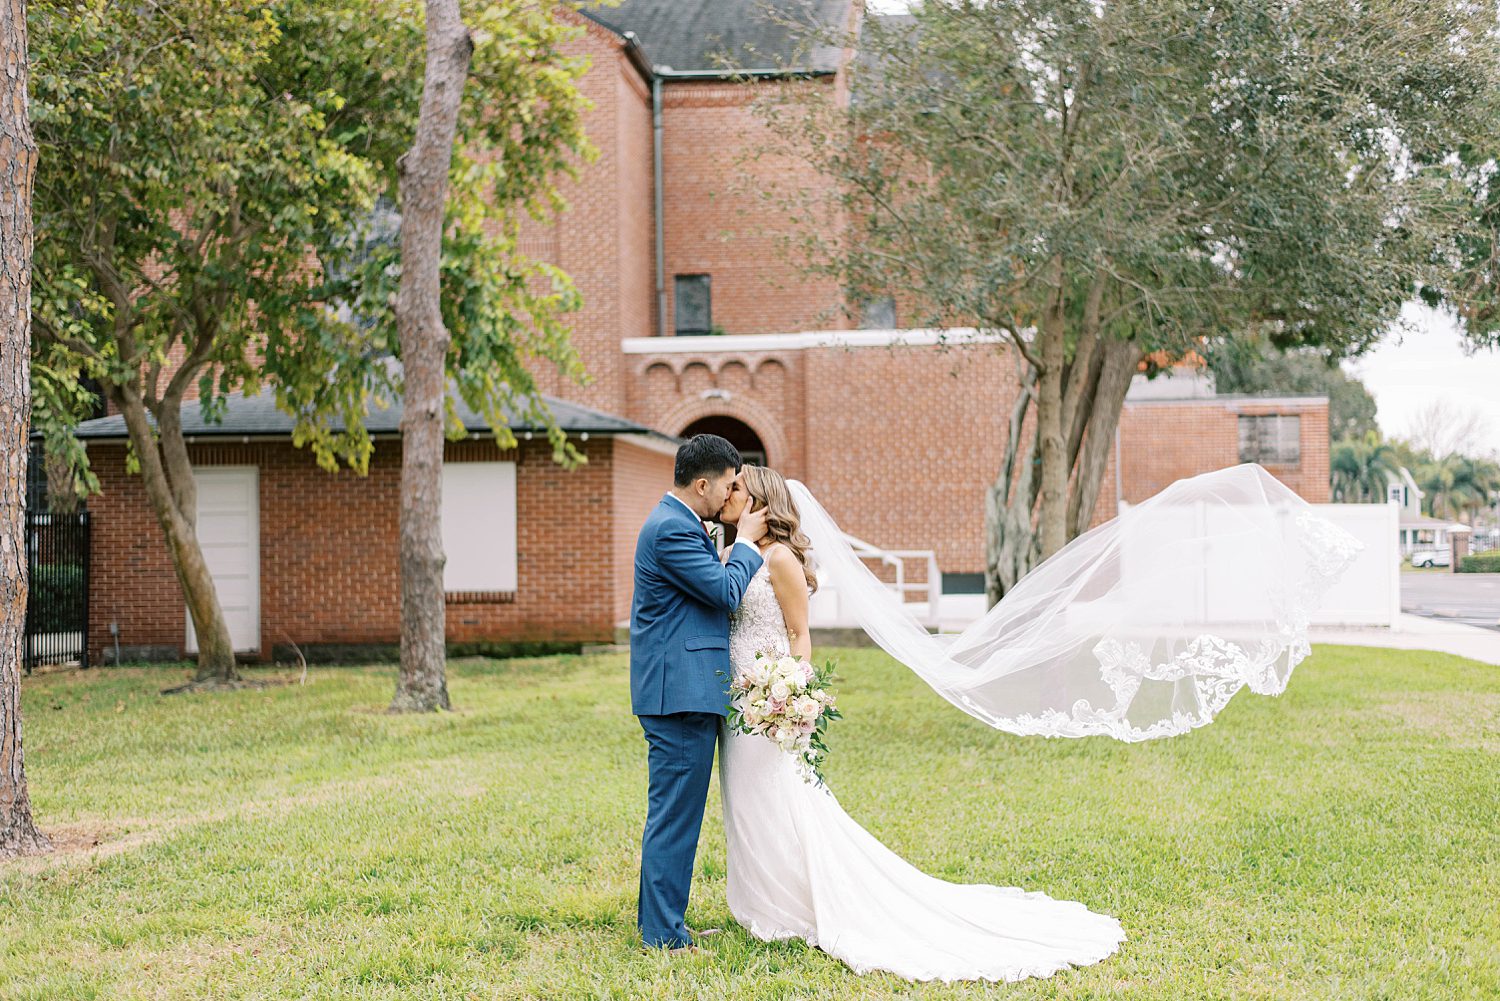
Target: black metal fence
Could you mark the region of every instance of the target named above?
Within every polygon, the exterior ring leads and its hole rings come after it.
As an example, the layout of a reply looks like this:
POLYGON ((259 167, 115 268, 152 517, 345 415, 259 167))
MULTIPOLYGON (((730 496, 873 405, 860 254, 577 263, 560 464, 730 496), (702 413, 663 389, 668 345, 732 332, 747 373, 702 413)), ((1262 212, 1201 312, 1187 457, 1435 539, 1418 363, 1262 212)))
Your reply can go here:
POLYGON ((76 662, 88 668, 88 591, 91 525, 88 511, 72 514, 55 514, 42 511, 27 513, 27 562, 29 574, 29 591, 25 627, 24 669, 28 675, 36 664, 76 662))

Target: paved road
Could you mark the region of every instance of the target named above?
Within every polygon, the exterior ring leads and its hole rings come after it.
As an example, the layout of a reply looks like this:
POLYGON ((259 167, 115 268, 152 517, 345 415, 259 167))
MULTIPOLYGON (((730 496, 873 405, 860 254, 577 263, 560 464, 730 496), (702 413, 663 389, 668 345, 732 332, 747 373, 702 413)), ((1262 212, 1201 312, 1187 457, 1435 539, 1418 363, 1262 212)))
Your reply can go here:
POLYGON ((1456 574, 1445 572, 1406 572, 1401 575, 1401 603, 1403 611, 1427 617, 1439 617, 1478 626, 1500 629, 1500 574, 1456 574))

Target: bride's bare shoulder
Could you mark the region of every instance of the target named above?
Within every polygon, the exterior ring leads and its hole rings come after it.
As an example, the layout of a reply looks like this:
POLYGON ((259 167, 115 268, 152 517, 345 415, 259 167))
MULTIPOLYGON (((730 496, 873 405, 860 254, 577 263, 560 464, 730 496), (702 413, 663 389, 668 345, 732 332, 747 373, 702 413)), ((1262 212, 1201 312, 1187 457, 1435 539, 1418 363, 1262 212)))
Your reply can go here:
POLYGON ((790 547, 780 542, 775 542, 762 553, 764 561, 769 567, 773 578, 782 577, 788 580, 799 579, 803 577, 802 565, 795 553, 790 547))

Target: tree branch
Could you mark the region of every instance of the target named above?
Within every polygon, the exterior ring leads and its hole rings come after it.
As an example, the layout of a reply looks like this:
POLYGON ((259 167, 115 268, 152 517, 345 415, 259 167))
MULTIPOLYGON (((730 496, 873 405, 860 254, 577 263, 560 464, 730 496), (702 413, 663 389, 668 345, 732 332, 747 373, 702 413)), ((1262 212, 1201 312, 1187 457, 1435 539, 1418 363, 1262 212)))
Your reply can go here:
POLYGON ((94 360, 103 360, 102 354, 92 345, 74 336, 65 334, 45 316, 33 311, 31 315, 33 328, 40 331, 48 340, 61 345, 79 354, 94 360))

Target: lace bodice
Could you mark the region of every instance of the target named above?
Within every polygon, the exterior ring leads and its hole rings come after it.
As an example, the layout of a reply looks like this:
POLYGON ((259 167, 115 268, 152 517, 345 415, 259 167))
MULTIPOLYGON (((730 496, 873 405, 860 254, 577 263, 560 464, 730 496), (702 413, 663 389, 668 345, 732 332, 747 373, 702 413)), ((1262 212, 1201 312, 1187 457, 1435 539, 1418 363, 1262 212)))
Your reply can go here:
POLYGON ((757 654, 764 652, 780 656, 790 652, 790 643, 783 613, 770 579, 769 563, 765 563, 754 574, 747 586, 740 605, 730 616, 730 664, 736 676, 753 662, 757 654))

